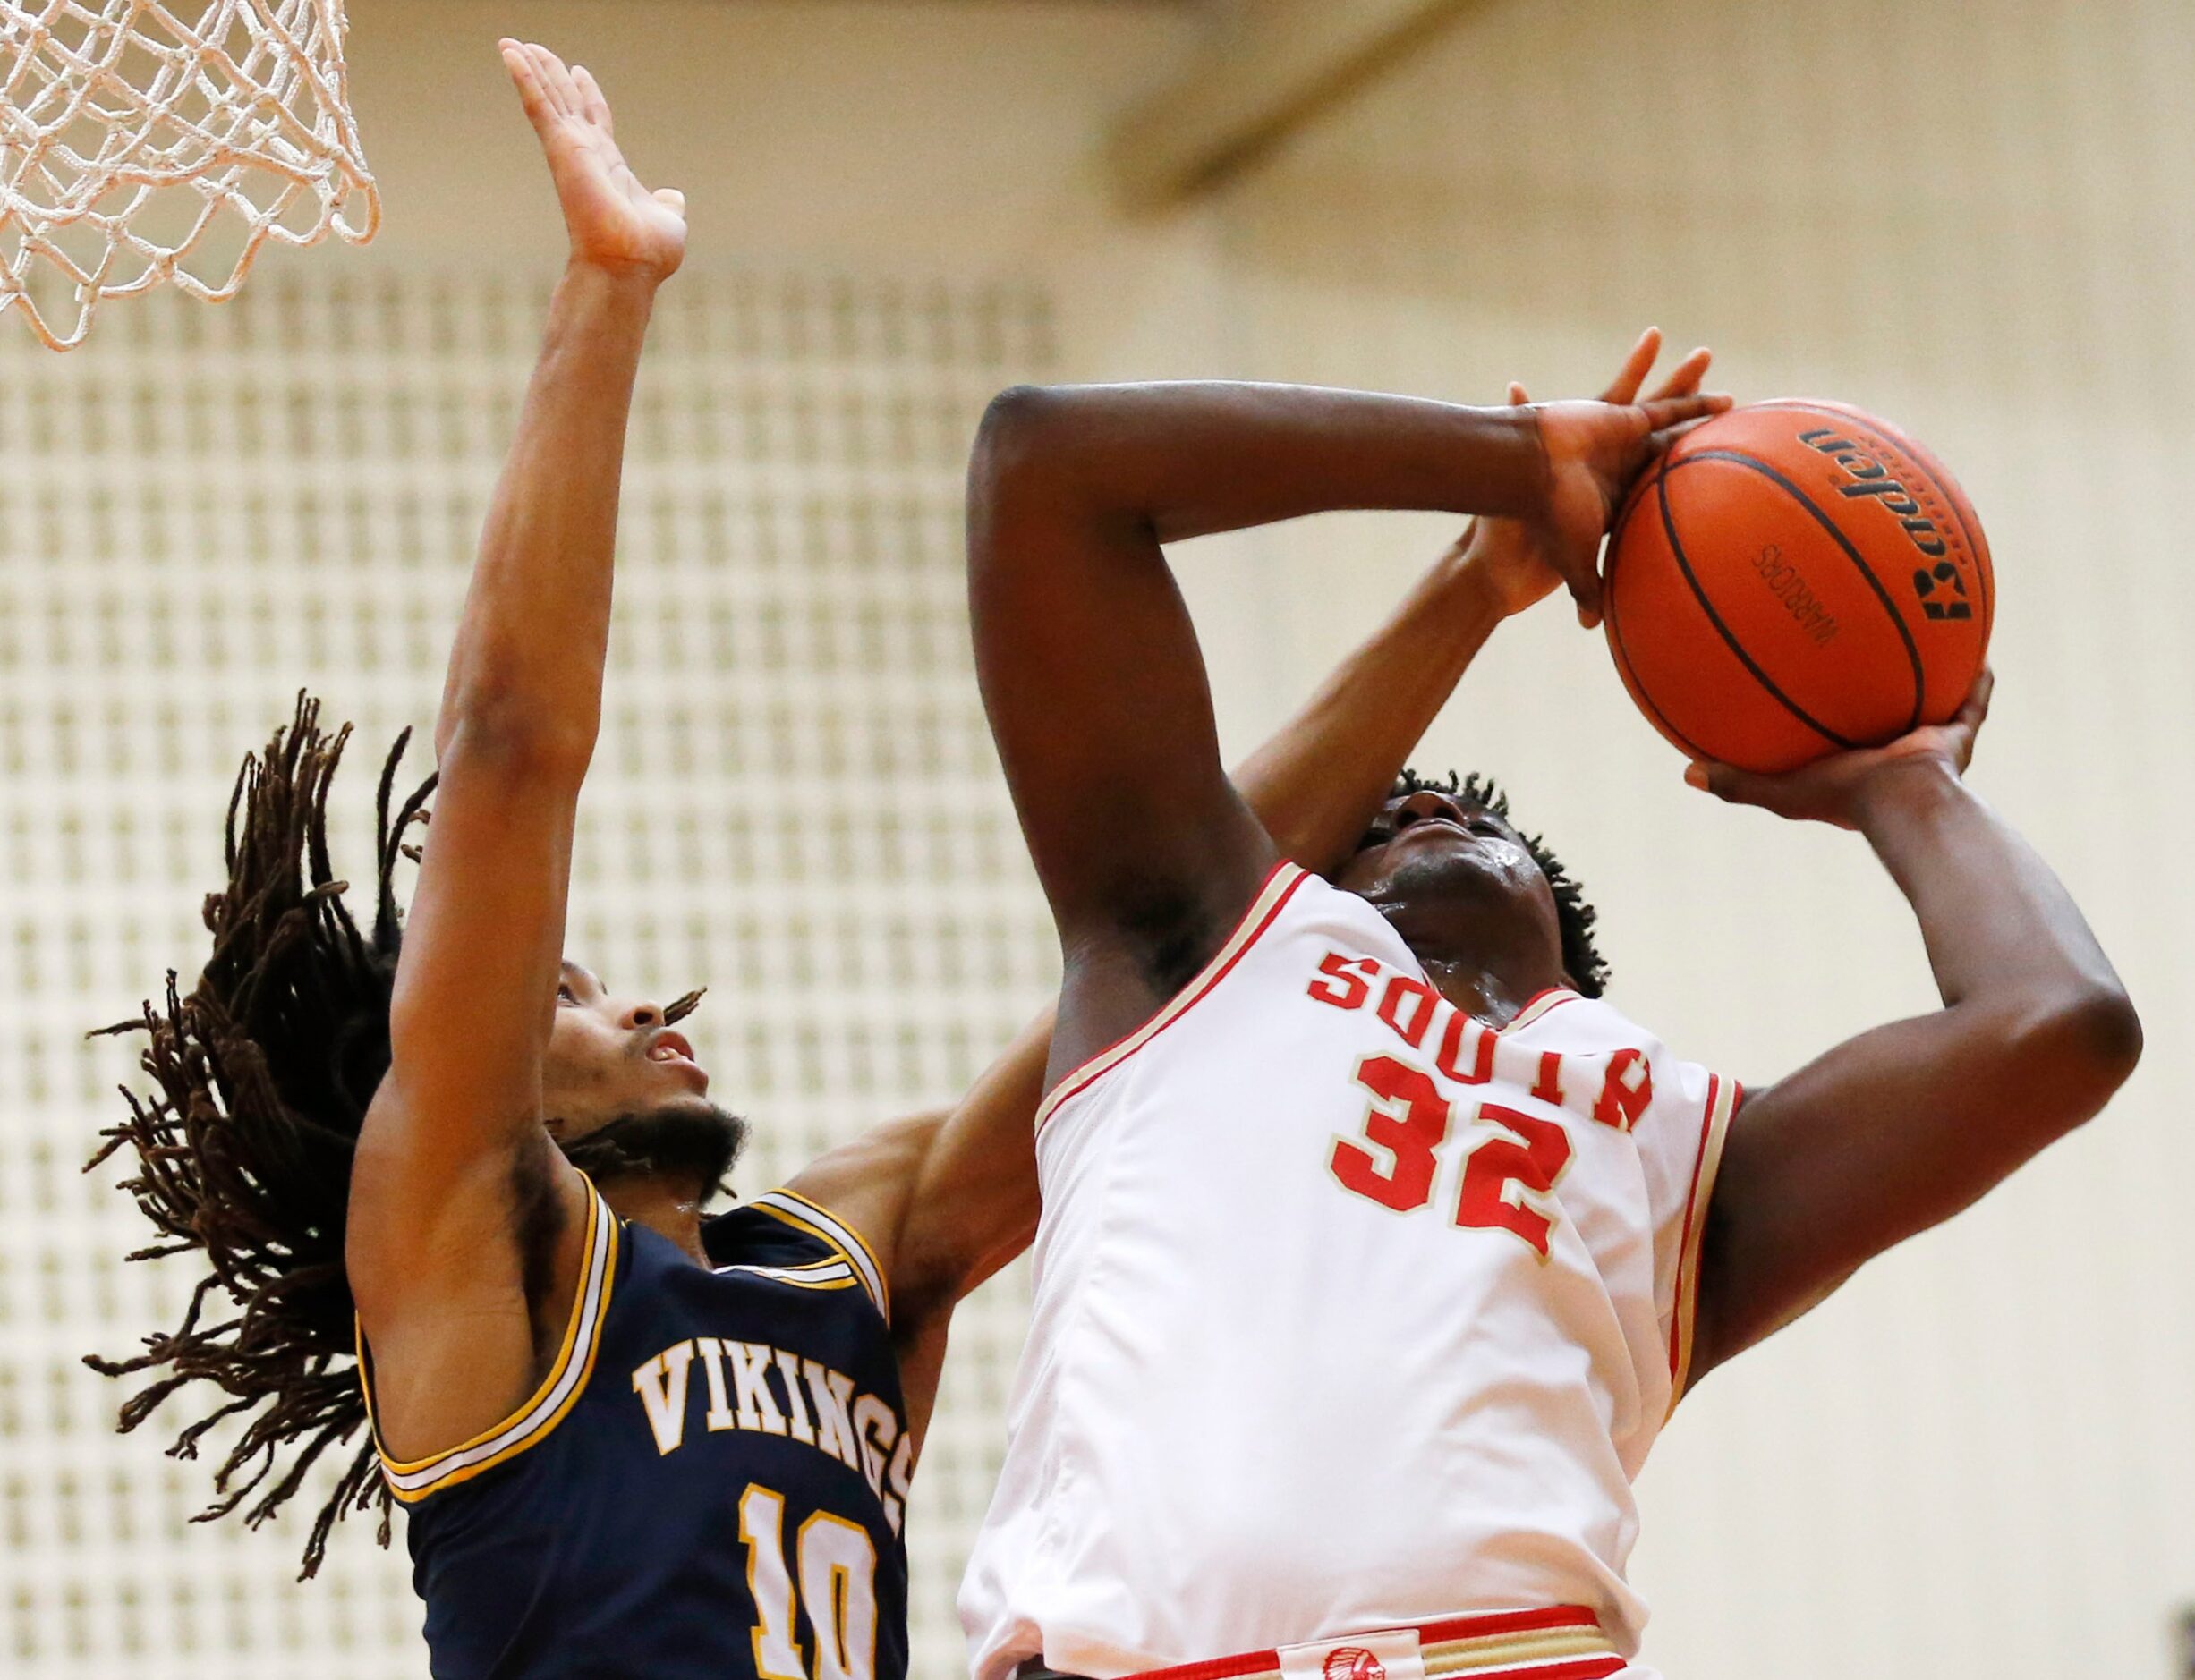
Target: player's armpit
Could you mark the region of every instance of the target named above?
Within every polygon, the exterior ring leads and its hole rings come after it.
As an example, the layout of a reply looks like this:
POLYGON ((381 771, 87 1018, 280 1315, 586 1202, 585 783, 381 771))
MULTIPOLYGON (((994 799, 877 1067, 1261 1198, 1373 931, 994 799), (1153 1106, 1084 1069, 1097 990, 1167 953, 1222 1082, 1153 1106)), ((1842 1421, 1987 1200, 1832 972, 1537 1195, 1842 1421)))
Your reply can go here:
POLYGON ((2123 993, 2100 981, 2046 995, 1974 1000, 1875 1030, 1842 1044, 1771 1088, 1749 1093, 1729 1129, 1704 1229, 1691 1379, 1805 1313, 1876 1255, 1961 1211, 2034 1156, 2099 1111, 2135 1065, 2140 1031, 2123 993))
MULTIPOLYGON (((512 1150, 476 1156, 404 1218, 390 1216, 382 1202, 396 1191, 393 1175, 371 1187, 350 1229, 345 1266, 358 1307, 361 1339, 375 1359, 374 1420, 382 1447, 396 1460, 421 1460, 472 1439, 511 1415, 557 1356, 582 1280, 591 1200, 583 1183, 537 1124, 512 1150)), ((387 1084, 374 1106, 385 1120, 403 1099, 387 1084)))
POLYGON ((889 1284, 895 1335, 903 1340, 919 1335, 928 1319, 943 1319, 957 1302, 1025 1250, 1034 1233, 1040 1205, 1033 1143, 1034 1117, 1040 1099, 1052 1020, 1049 1008, 1022 1031, 955 1107, 882 1124, 819 1158, 787 1186, 827 1208, 869 1240, 889 1284))

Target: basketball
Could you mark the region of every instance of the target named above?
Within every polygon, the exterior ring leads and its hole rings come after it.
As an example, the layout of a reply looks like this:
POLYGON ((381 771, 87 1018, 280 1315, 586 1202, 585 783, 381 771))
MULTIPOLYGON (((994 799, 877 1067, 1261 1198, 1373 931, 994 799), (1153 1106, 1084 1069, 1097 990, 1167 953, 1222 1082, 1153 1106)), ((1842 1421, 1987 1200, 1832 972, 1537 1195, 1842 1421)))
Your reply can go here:
POLYGON ((1684 436, 1632 490, 1614 525, 1604 590, 1604 627, 1617 667, 1636 704, 1657 730, 1686 754, 1764 773, 1788 770, 1835 751, 1884 743, 1922 725, 1949 720, 1980 672, 1990 632, 1995 595, 1987 542, 1965 494, 1935 455, 1893 426, 1843 403, 1785 398, 1731 410, 1684 436))

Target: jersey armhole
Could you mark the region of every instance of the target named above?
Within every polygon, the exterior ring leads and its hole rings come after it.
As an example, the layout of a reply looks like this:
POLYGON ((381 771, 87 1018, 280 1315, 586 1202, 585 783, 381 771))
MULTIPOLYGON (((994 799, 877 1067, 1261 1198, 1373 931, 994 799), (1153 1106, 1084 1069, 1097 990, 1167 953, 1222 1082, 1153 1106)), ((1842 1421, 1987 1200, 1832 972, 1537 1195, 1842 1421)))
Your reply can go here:
POLYGON ((533 1394, 504 1421, 456 1447, 416 1461, 397 1461, 384 1449, 374 1410, 370 1357, 362 1325, 355 1323, 357 1370, 377 1455, 386 1483, 396 1499, 408 1505, 472 1478, 536 1446, 556 1428, 584 1390, 592 1371, 614 1285, 621 1237, 617 1222, 591 1181, 582 1177, 587 1190, 589 1226, 578 1285, 559 1353, 533 1394))
POLYGON ((820 1204, 789 1189, 779 1188, 755 1198, 746 1204, 824 1243, 850 1268, 889 1327, 891 1316, 888 1284, 872 1246, 857 1229, 820 1204))
POLYGON ((1217 987, 1268 929, 1297 889, 1308 878, 1307 871, 1284 858, 1277 861, 1224 944, 1195 977, 1164 1004, 1141 1027, 1080 1064, 1042 1099, 1034 1120, 1034 1130, 1040 1133, 1058 1108, 1118 1067, 1217 987))
POLYGON ((1669 1408, 1672 1413, 1686 1390, 1689 1379, 1695 1336, 1700 1253, 1706 1219, 1728 1127, 1744 1095, 1740 1082, 1719 1075, 1710 1075, 1701 1121, 1700 1139, 1681 1226, 1669 1350, 1672 1388, 1669 1408))

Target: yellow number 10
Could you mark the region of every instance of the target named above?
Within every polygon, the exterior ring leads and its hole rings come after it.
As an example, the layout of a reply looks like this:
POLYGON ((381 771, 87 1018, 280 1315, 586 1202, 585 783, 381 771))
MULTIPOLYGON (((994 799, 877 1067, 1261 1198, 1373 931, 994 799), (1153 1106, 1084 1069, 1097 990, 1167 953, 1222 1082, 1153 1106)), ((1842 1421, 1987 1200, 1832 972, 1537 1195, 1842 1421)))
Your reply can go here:
POLYGON ((877 1628, 874 1547, 864 1528, 821 1511, 812 1515, 800 1527, 795 1540, 799 1600, 804 1603, 818 1643, 812 1676, 805 1670, 796 1633, 795 1583, 787 1569, 783 1538, 784 1497, 757 1484, 750 1484, 740 1500, 740 1538, 748 1548, 748 1582, 759 1620, 751 1636, 759 1680, 873 1680, 877 1628))

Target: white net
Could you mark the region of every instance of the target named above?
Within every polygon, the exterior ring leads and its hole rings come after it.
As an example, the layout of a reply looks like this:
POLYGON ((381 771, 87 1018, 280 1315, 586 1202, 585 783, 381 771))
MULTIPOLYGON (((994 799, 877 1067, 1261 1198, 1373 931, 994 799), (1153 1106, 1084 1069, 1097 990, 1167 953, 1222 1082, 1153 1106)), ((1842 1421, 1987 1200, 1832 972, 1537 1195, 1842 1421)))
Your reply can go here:
POLYGON ((83 342, 100 301, 168 284, 207 301, 233 297, 268 241, 311 245, 332 233, 357 244, 374 236, 381 210, 349 106, 342 46, 346 23, 340 0, 0 0, 0 314, 17 308, 48 346, 64 350, 83 342))

